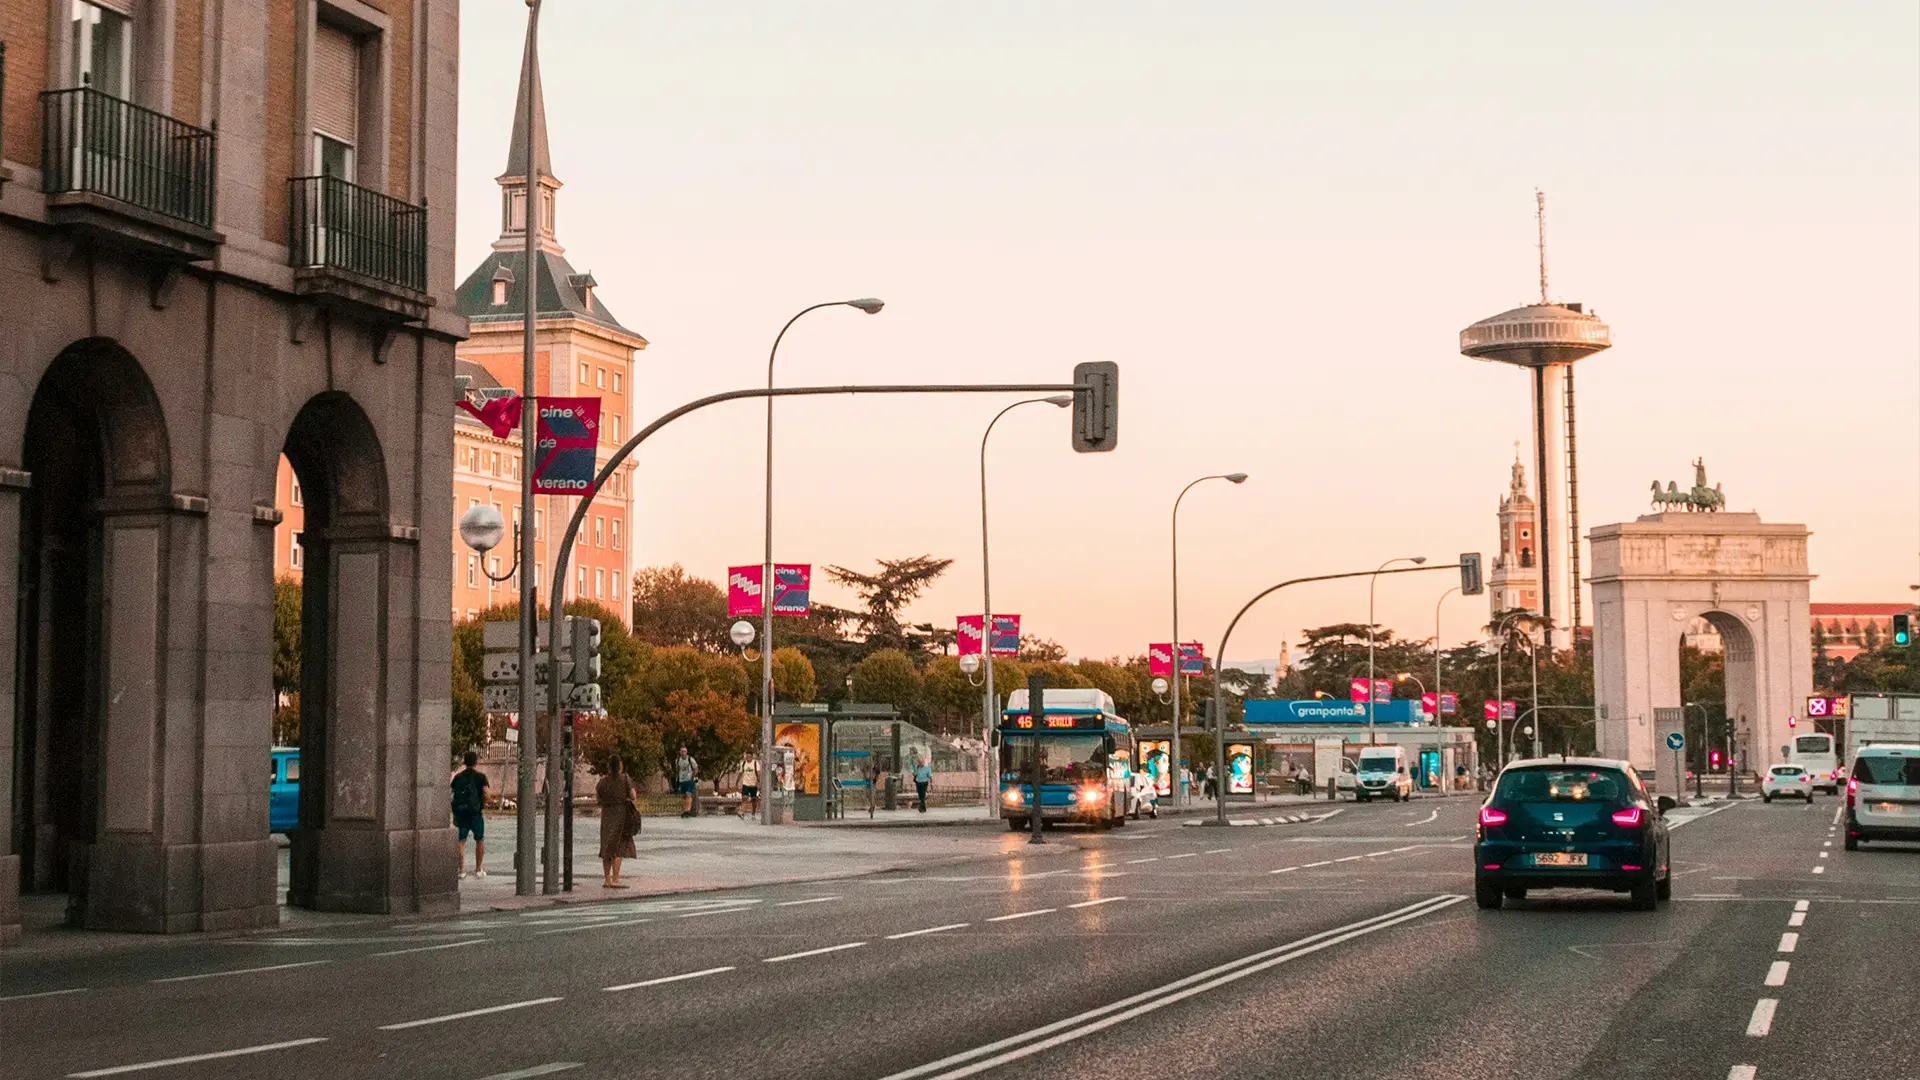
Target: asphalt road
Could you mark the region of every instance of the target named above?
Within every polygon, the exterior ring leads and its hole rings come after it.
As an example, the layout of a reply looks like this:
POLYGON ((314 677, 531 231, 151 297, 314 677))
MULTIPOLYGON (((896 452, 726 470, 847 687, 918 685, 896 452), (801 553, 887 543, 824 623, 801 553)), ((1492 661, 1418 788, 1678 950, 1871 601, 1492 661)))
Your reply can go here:
POLYGON ((1879 845, 1847 854, 1833 831, 1836 799, 1811 805, 1741 803, 1684 821, 1673 835, 1677 899, 1647 914, 1608 894, 1552 894, 1486 913, 1471 903, 1471 801, 1353 806, 1315 823, 1221 830, 1161 821, 1104 834, 1051 833, 1040 847, 1007 833, 996 856, 955 866, 834 881, 416 922, 97 950, 83 960, 0 956, 0 1069, 6 1076, 391 1077, 508 1080, 529 1077, 1035 1078, 1240 1077, 1633 1078, 1910 1080, 1919 1075, 1920 848, 1879 845))

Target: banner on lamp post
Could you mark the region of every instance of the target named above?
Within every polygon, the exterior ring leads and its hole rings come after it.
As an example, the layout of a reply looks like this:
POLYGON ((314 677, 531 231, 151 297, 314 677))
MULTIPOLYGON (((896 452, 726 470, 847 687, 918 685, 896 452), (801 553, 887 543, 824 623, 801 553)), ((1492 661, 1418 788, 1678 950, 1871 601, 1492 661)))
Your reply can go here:
POLYGON ((1149 678, 1158 677, 1169 678, 1173 677, 1172 647, 1171 643, 1155 643, 1149 645, 1148 654, 1149 678))
POLYGON ((596 453, 600 431, 601 399, 596 397, 567 398, 545 397, 537 399, 536 445, 532 484, 534 494, 583 495, 590 490, 595 473, 596 453))
POLYGON ((1450 692, 1444 692, 1439 695, 1440 711, 1444 714, 1457 714, 1459 710, 1457 695, 1450 692))
POLYGON ((1392 685, 1389 680, 1377 679, 1373 683, 1373 701, 1377 704, 1388 702, 1392 700, 1392 685))
POLYGON ((1205 671, 1205 658, 1202 645, 1198 642, 1181 643, 1179 651, 1180 657, 1180 673, 1184 675, 1202 675, 1205 671))
POLYGON ((1016 656, 1018 652, 1020 632, 1020 615, 993 615, 991 621, 992 626, 990 639, 988 643, 990 654, 994 656, 1016 656))
POLYGON ((1512 700, 1507 700, 1500 703, 1501 713, 1501 719, 1506 720, 1514 720, 1517 716, 1517 702, 1512 700))
POLYGON ((1365 703, 1369 695, 1369 680, 1360 678, 1350 678, 1350 700, 1357 703, 1365 703))
POLYGON ((984 618, 979 615, 960 615, 956 621, 956 636, 957 654, 962 656, 983 654, 984 618))
POLYGON ((1484 719, 1490 721, 1496 720, 1500 718, 1500 711, 1499 702, 1491 699, 1483 700, 1483 709, 1484 719))
MULTIPOLYGON (((806 616, 809 612, 810 564, 775 564, 775 589, 773 597, 773 614, 806 616)), ((729 566, 727 586, 729 618, 761 615, 763 602, 762 591, 763 565, 729 566)))
POLYGON ((1422 713, 1430 717, 1434 714, 1438 701, 1436 694, 1430 692, 1428 693, 1423 693, 1420 700, 1422 713))

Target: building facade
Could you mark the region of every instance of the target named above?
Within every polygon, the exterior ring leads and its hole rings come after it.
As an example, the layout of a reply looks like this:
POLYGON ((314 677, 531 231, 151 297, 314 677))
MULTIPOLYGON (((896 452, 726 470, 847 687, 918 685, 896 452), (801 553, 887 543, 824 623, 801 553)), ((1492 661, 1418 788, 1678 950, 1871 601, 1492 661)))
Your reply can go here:
POLYGON ((297 528, 305 587, 300 704, 302 783, 287 902, 325 910, 425 912, 457 907, 455 846, 446 805, 450 662, 447 560, 449 539, 453 350, 467 329, 454 304, 453 226, 459 9, 454 0, 0 0, 0 602, 6 662, 0 674, 0 939, 19 931, 21 893, 64 893, 73 924, 116 930, 187 932, 277 923, 277 848, 269 835, 266 775, 274 709, 273 572, 297 528))
POLYGON ((1528 492, 1524 467, 1517 454, 1511 472, 1509 492, 1500 500, 1497 516, 1500 537, 1499 550, 1493 562, 1487 589, 1492 614, 1519 609, 1539 611, 1539 572, 1536 555, 1538 542, 1534 499, 1528 492))

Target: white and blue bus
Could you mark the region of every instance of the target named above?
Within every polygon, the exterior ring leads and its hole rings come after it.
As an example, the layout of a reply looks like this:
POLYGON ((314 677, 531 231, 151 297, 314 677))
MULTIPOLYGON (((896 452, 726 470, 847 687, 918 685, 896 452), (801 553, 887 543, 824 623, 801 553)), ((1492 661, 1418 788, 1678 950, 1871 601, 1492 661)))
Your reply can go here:
POLYGON ((1037 719, 1030 714, 1026 689, 1012 690, 999 724, 1000 813, 1013 831, 1025 830, 1032 823, 1033 767, 1037 759, 1041 773, 1038 796, 1043 826, 1058 822, 1078 822, 1104 828, 1124 825, 1134 748, 1131 725, 1117 714, 1112 696, 1098 689, 1049 689, 1043 696, 1043 714, 1037 719))

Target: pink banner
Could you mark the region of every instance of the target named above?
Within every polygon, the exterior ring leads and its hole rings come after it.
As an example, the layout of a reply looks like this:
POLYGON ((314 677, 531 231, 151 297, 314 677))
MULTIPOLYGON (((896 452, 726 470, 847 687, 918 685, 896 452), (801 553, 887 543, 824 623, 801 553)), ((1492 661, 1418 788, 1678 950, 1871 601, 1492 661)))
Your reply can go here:
POLYGON ((763 565, 729 567, 727 584, 728 602, 728 618, 735 618, 762 614, 763 606, 761 585, 763 573, 763 565))
POLYGON ((981 655, 984 633, 984 618, 979 615, 963 615, 957 617, 956 634, 957 651, 960 656, 981 655))
POLYGON ((1171 678, 1173 674, 1172 653, 1172 643, 1155 643, 1149 645, 1148 654, 1149 676, 1171 678))
POLYGON ((1484 719, 1489 721, 1498 719, 1500 710, 1498 701, 1488 699, 1483 702, 1484 719))
POLYGON ((1432 716, 1438 703, 1435 693, 1424 693, 1421 697, 1421 711, 1428 716, 1432 716))
POLYGON ((1350 683, 1350 698, 1353 702, 1360 703, 1366 702, 1368 697, 1368 680, 1359 678, 1351 678, 1350 683))
MULTIPOLYGON (((773 600, 773 614, 805 616, 809 611, 810 564, 775 564, 776 587, 773 600)), ((761 615, 763 611, 762 584, 763 566, 757 565, 729 567, 727 586, 729 618, 761 615)))

